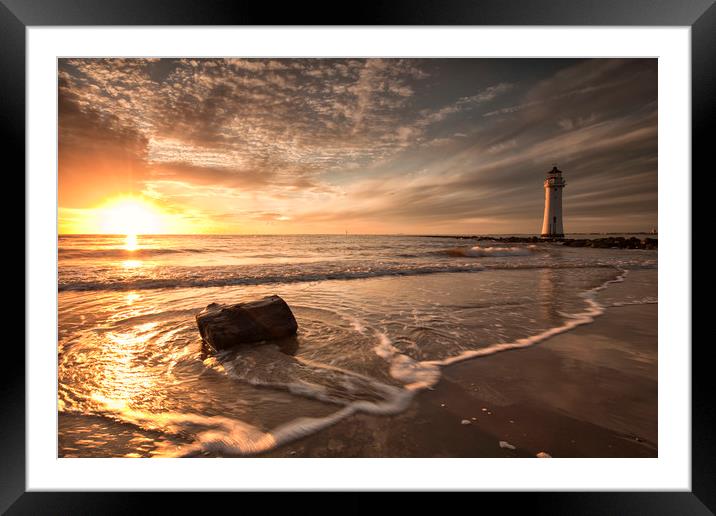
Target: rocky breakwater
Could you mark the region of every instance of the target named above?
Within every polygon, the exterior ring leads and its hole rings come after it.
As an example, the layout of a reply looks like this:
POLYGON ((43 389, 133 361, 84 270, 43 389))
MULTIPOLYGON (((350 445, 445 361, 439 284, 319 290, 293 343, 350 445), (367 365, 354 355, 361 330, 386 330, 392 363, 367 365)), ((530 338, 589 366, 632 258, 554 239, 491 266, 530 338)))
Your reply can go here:
POLYGON ((555 238, 532 236, 528 237, 516 236, 499 237, 491 236, 470 236, 458 235, 454 236, 442 235, 425 235, 425 237, 434 238, 442 238, 497 242, 502 243, 527 243, 532 244, 548 242, 560 244, 569 247, 584 247, 599 248, 638 249, 654 250, 658 249, 658 239, 646 237, 642 239, 635 237, 625 237, 621 236, 577 239, 573 238, 555 238))
POLYGON ((626 237, 606 237, 608 238, 585 239, 562 239, 563 246, 574 247, 608 248, 631 249, 639 249, 656 250, 658 247, 658 240, 653 238, 648 238, 640 239, 636 237, 624 238, 626 237))

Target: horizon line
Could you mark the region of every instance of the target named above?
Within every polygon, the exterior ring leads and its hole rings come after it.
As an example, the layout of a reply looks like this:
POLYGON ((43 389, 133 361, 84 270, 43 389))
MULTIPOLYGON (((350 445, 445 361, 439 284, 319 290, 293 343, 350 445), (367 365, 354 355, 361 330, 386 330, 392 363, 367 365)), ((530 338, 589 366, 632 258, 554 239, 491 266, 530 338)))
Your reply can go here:
MULTIPOLYGON (((515 232, 501 233, 494 232, 480 233, 349 233, 344 233, 136 233, 135 236, 149 236, 153 237, 162 236, 347 236, 409 236, 420 237, 443 236, 447 237, 452 236, 504 236, 525 235, 541 237, 540 233, 515 232)), ((650 231, 640 230, 638 231, 621 231, 601 232, 597 231, 589 232, 565 232, 564 235, 604 235, 627 234, 658 234, 658 231, 653 233, 650 231)), ((129 233, 58 233, 58 237, 69 236, 114 236, 125 237, 129 233)))

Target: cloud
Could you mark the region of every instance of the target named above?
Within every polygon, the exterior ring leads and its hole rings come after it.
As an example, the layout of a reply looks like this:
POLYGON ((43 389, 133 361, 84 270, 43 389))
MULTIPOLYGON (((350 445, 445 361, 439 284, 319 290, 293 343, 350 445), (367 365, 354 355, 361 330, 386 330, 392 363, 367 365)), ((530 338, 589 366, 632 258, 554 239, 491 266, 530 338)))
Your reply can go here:
POLYGON ((71 60, 61 61, 61 96, 81 99, 82 106, 90 106, 100 114, 109 113, 127 126, 139 131, 150 144, 149 162, 187 162, 194 166, 237 168, 237 162, 262 163, 277 170, 299 162, 302 169, 317 173, 336 168, 361 166, 395 155, 411 143, 422 139, 427 127, 443 120, 450 114, 470 109, 476 105, 491 100, 509 88, 507 84, 498 84, 461 98, 444 108, 416 110, 411 102, 415 89, 428 75, 413 61, 404 59, 322 60, 308 59, 286 60, 176 60, 160 80, 154 80, 156 63, 139 60, 71 60), (211 154, 213 160, 205 165, 201 160, 211 154))
POLYGON ((539 224, 542 207, 542 183, 546 170, 556 161, 564 171, 568 186, 565 192, 565 212, 574 224, 570 230, 630 230, 648 228, 655 224, 657 209, 657 121, 654 67, 641 62, 629 67, 630 62, 604 63, 600 61, 578 65, 541 82, 525 92, 523 108, 506 110, 510 117, 492 124, 479 139, 448 156, 439 156, 421 164, 429 171, 416 181, 403 174, 395 180, 376 179, 356 184, 346 195, 355 201, 348 209, 336 204, 304 214, 306 221, 352 219, 392 220, 407 225, 428 226, 448 220, 455 232, 470 231, 476 217, 490 218, 495 225, 507 220, 524 231, 537 231, 527 224, 539 224), (586 77, 575 84, 558 86, 571 77, 586 77))
POLYGON ((70 96, 60 95, 59 102, 58 165, 58 188, 62 206, 67 207, 79 207, 96 203, 117 192, 134 190, 141 187, 142 183, 148 176, 145 159, 146 139, 143 134, 132 127, 124 125, 122 120, 111 113, 102 113, 87 106, 83 107, 76 99, 70 96))
POLYGON ((173 206, 181 202, 223 222, 248 220, 276 224, 300 233, 302 229, 327 230, 348 220, 368 227, 393 223, 409 232, 416 227, 452 228, 456 231, 478 231, 474 223, 502 226, 511 220, 516 232, 541 216, 543 173, 556 161, 566 172, 565 211, 579 221, 602 220, 605 225, 654 220, 656 215, 657 67, 654 59, 608 59, 516 61, 509 67, 502 60, 350 59, 61 59, 59 67, 60 167, 60 205, 69 208, 91 205, 116 192, 140 192, 173 206))

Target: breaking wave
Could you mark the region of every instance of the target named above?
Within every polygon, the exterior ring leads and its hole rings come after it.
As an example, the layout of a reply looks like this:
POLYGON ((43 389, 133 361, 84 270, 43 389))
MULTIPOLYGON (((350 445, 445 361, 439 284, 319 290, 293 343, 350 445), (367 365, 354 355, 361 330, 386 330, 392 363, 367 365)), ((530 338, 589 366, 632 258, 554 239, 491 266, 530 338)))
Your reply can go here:
POLYGON ((131 250, 122 248, 95 248, 87 249, 67 247, 60 247, 57 252, 61 258, 68 259, 99 259, 103 258, 130 259, 149 258, 159 256, 178 254, 190 254, 207 253, 212 252, 212 249, 202 248, 140 248, 131 250))
POLYGON ((381 263, 379 267, 372 263, 336 263, 324 264, 318 263, 276 267, 269 266, 253 267, 147 267, 145 271, 127 273, 102 270, 94 273, 85 269, 79 274, 61 273, 57 291, 100 291, 104 290, 119 291, 158 289, 223 287, 228 286, 243 286, 285 283, 316 282, 328 280, 347 280, 396 276, 412 276, 443 273, 454 273, 477 272, 485 270, 546 269, 579 269, 594 268, 611 269, 617 266, 627 269, 656 269, 656 264, 625 262, 617 264, 606 262, 592 262, 580 263, 514 262, 486 263, 470 261, 463 263, 446 262, 430 264, 381 263))
POLYGON ((535 246, 527 247, 503 247, 493 246, 487 247, 475 246, 468 248, 455 248, 447 250, 447 254, 454 256, 469 257, 497 257, 520 256, 529 256, 537 252, 535 246))
POLYGON ((478 264, 472 263, 456 265, 445 264, 425 265, 409 265, 398 263, 376 267, 372 264, 362 265, 347 265, 343 267, 331 267, 332 271, 317 269, 313 272, 307 272, 302 268, 283 267, 283 272, 271 273, 271 269, 265 266, 260 270, 237 267, 212 268, 175 268, 165 271, 161 268, 153 269, 151 275, 126 278, 111 277, 97 281, 77 279, 59 279, 58 291, 129 290, 210 287, 323 281, 328 280, 343 280, 391 276, 409 276, 447 272, 472 272, 484 269, 478 264), (168 277, 161 277, 166 272, 168 277))

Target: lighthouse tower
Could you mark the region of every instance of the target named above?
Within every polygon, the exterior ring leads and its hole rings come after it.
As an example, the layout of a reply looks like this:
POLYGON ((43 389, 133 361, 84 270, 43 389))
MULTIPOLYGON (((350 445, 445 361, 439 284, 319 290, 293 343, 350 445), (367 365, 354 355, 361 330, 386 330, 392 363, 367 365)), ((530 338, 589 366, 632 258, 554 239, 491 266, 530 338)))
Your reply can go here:
POLYGON ((562 217, 562 190, 566 183, 562 177, 562 173, 555 165, 552 170, 548 172, 544 182, 545 196, 545 203, 543 223, 541 233, 541 237, 564 237, 562 217))

